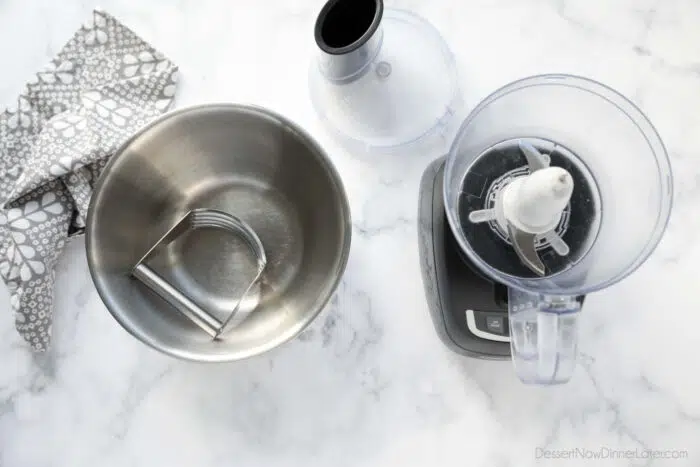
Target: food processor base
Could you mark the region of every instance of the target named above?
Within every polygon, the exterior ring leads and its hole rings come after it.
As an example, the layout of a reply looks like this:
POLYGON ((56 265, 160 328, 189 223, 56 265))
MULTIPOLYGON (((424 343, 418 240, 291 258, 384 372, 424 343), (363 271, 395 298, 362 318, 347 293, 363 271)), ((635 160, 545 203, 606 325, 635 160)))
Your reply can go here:
POLYGON ((488 359, 507 359, 511 356, 508 316, 508 291, 506 286, 492 281, 481 274, 462 253, 451 231, 446 217, 443 199, 443 177, 445 157, 432 162, 423 175, 420 187, 418 220, 419 224, 419 248, 423 280, 432 320, 438 334, 447 347, 459 354, 472 357, 488 359))

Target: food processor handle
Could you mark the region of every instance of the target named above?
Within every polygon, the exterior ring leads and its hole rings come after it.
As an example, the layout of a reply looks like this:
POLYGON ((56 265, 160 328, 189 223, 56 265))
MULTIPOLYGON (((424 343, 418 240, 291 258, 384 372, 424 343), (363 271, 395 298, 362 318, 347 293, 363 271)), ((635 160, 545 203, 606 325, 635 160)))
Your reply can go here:
POLYGON ((512 359, 516 373, 522 382, 529 384, 552 385, 567 382, 572 376, 577 360, 577 322, 581 308, 581 302, 577 296, 552 296, 509 289, 509 318, 512 359))

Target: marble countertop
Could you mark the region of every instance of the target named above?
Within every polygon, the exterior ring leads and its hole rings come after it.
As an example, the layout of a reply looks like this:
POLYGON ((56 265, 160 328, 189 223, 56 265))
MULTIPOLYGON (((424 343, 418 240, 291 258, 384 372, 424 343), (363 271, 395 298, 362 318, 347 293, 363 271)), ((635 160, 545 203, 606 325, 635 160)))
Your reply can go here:
MULTIPOLYGON (((82 238, 71 242, 58 266, 53 347, 48 354, 33 355, 15 332, 6 288, 0 286, 0 467, 220 466, 490 466, 695 466, 700 465, 700 354, 693 348, 699 326, 700 202, 700 3, 694 0, 557 0, 389 1, 386 5, 410 9, 431 20, 443 33, 458 58, 466 103, 470 108, 495 88, 525 75, 549 72, 579 73, 609 84, 634 100, 654 122, 669 150, 675 175, 675 208, 667 234, 649 261, 626 281, 588 297, 581 323, 580 363, 570 384, 551 388, 525 387, 517 381, 509 362, 484 362, 455 356, 441 344, 430 321, 420 276, 416 229, 417 189, 421 172, 438 153, 419 157, 366 159, 345 152, 324 134, 315 119, 307 93, 307 62, 312 51, 311 31, 321 0, 189 0, 167 1, 103 0, 100 5, 178 63, 182 79, 175 106, 220 101, 256 103, 283 113, 311 131, 328 150, 346 185, 354 222, 352 250, 347 271, 334 301, 303 337, 258 358, 226 365, 198 365, 174 360, 143 346, 119 327, 102 304, 89 277, 82 238), (653 459, 647 450, 666 451, 681 457, 653 459), (578 449, 569 459, 546 459, 545 456, 578 449), (636 452, 626 459, 622 449, 636 452)), ((7 0, 0 2, 0 35, 3 64, 0 105, 9 103, 27 79, 53 56, 96 6, 91 1, 7 0)))

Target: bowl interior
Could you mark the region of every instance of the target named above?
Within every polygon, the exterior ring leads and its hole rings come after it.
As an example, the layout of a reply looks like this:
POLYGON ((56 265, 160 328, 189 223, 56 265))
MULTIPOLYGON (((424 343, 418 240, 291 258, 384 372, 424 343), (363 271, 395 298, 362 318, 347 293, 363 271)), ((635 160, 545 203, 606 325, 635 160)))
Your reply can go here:
MULTIPOLYGON (((88 262, 95 286, 110 312, 125 329, 144 342, 172 356, 201 361, 223 361, 245 358, 265 351, 292 338, 315 318, 332 294, 346 265, 350 240, 350 215, 341 181, 323 152, 304 131, 280 116, 260 108, 232 105, 209 105, 177 110, 154 122, 134 137, 114 156, 100 178, 92 198, 86 231, 88 262), (268 263, 255 299, 260 301, 251 316, 216 342, 203 331, 130 275, 131 269, 152 245, 191 208, 214 208, 239 217, 253 228, 264 245, 268 263)), ((149 264, 197 303, 220 318, 227 315, 255 273, 254 259, 240 238, 220 230, 198 229, 183 235, 149 264)))

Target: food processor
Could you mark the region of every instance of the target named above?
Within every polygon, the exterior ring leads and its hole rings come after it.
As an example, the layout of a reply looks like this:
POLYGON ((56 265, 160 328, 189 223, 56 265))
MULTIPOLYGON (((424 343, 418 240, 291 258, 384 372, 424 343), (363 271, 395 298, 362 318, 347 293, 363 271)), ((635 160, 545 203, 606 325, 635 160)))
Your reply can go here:
POLYGON ((609 87, 586 78, 566 75, 546 75, 525 78, 499 89, 480 103, 463 123, 447 156, 432 163, 421 179, 419 227, 423 277, 434 323, 446 345, 462 354, 486 358, 512 358, 516 374, 524 383, 548 385, 568 382, 574 371, 577 353, 577 325, 585 296, 626 278, 648 258, 660 240, 668 222, 672 203, 672 180, 670 164, 661 139, 645 115, 627 99, 609 87))
POLYGON ((435 145, 423 144, 436 134, 447 140, 448 152, 429 165, 421 179, 418 216, 421 270, 432 319, 438 334, 448 347, 463 355, 491 359, 512 359, 517 376, 527 384, 559 384, 569 380, 577 363, 577 322, 587 294, 615 284, 637 269, 652 253, 667 226, 672 202, 672 178, 668 156, 659 135, 641 110, 615 90, 585 77, 556 74, 528 77, 509 84, 489 95, 465 118, 453 139, 450 128, 460 126, 457 117, 461 101, 454 58, 437 31, 424 19, 408 12, 384 8, 381 0, 327 0, 317 17, 314 34, 317 50, 311 64, 309 79, 312 104, 324 126, 350 150, 402 153, 411 144, 426 152, 435 145))

